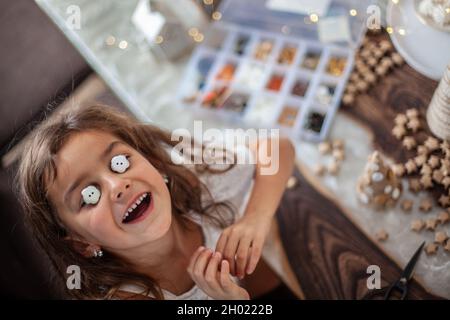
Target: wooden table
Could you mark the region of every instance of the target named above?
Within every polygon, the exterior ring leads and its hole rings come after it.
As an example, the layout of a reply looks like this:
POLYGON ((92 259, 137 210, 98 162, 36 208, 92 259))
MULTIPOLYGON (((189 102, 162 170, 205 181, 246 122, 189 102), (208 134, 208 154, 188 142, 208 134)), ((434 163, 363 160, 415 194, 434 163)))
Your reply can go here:
MULTIPOLYGON (((382 286, 399 278, 401 268, 392 260, 349 219, 337 203, 329 199, 324 192, 312 184, 298 169, 295 173, 299 184, 286 192, 277 215, 282 241, 291 265, 306 299, 359 299, 367 292, 366 282, 368 275, 366 271, 367 266, 375 264, 382 268, 382 286)), ((352 117, 370 130, 374 137, 373 146, 397 161, 405 161, 408 155, 401 147, 401 143, 392 136, 391 131, 395 115, 408 109, 414 107, 424 110, 429 103, 437 83, 419 74, 406 64, 386 77, 366 94, 359 96, 351 107, 342 107, 340 111, 352 117)), ((430 299, 439 298, 428 292, 413 279, 409 293, 409 299, 430 299)))

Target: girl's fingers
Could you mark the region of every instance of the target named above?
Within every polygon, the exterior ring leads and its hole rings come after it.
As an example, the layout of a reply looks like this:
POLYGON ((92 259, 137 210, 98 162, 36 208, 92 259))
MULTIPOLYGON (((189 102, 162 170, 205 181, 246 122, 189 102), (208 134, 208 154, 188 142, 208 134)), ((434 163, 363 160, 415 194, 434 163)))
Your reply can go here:
POLYGON ((236 253, 236 273, 238 277, 242 279, 245 275, 246 271, 247 263, 249 260, 249 250, 251 243, 251 238, 242 238, 239 242, 238 247, 236 253))
POLYGON ((230 277, 230 271, 229 264, 227 260, 222 260, 221 264, 220 277, 220 282, 222 289, 226 292, 227 292, 231 289, 232 285, 232 281, 230 277))
POLYGON ((187 271, 191 274, 192 274, 195 263, 201 253, 205 248, 206 247, 200 246, 194 253, 191 258, 188 266, 187 271))
POLYGON ((249 274, 253 273, 260 258, 262 252, 263 242, 261 239, 255 239, 252 244, 251 251, 250 259, 246 270, 247 274, 249 274))
POLYGON ((219 252, 215 252, 212 256, 206 268, 205 275, 205 280, 209 287, 214 290, 221 290, 221 287, 218 278, 218 274, 219 264, 221 260, 222 256, 219 252))
POLYGON ((195 263, 192 274, 193 274, 193 280, 199 285, 204 287, 206 284, 204 277, 205 270, 208 263, 211 255, 212 255, 212 251, 209 249, 205 249, 207 250, 202 251, 195 263))
POLYGON ((224 259, 226 259, 229 263, 230 271, 232 275, 236 275, 235 258, 236 252, 239 242, 239 236, 235 234, 228 237, 228 240, 225 247, 223 254, 224 259))
POLYGON ((225 247, 227 242, 228 236, 224 233, 223 232, 220 236, 216 246, 215 252, 219 252, 223 255, 225 247))

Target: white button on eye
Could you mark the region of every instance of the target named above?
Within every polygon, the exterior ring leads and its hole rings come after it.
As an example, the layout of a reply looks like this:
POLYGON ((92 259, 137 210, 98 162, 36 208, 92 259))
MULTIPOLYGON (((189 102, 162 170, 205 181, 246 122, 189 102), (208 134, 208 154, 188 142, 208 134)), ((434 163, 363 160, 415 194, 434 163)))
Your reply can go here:
POLYGON ((81 192, 83 199, 86 204, 97 204, 100 198, 100 191, 94 186, 90 185, 82 190, 81 192))
POLYGON ((125 172, 126 170, 129 166, 129 162, 125 155, 116 155, 118 156, 114 156, 111 160, 111 168, 114 172, 121 173, 125 172))

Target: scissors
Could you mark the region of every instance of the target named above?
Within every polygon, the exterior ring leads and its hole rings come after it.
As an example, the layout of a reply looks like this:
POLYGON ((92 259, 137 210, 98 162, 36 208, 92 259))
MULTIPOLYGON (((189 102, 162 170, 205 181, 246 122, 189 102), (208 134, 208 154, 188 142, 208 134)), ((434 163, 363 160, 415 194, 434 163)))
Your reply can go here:
POLYGON ((425 243, 424 241, 416 251, 406 266, 403 270, 401 275, 399 279, 395 281, 390 285, 386 287, 380 289, 376 289, 368 292, 363 296, 362 300, 369 300, 378 297, 382 296, 384 300, 390 300, 391 296, 392 296, 394 291, 396 291, 401 294, 400 300, 404 300, 407 296, 408 292, 408 281, 412 278, 413 274, 417 261, 418 261, 425 243))

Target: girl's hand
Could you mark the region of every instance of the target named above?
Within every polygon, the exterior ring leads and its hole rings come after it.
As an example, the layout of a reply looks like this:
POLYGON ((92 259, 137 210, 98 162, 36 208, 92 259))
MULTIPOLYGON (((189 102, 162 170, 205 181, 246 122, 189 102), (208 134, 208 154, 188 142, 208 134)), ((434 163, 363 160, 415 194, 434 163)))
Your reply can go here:
POLYGON ((253 273, 260 258, 265 240, 270 230, 272 216, 245 215, 238 221, 224 230, 219 239, 215 250, 222 253, 223 257, 229 262, 232 275, 235 275, 241 279, 247 274, 253 273))
POLYGON ((193 280, 199 287, 201 289, 212 298, 220 300, 249 300, 249 293, 243 288, 237 285, 231 278, 228 261, 222 259, 222 255, 218 252, 213 253, 212 250, 200 247, 192 256, 187 270, 193 280))

